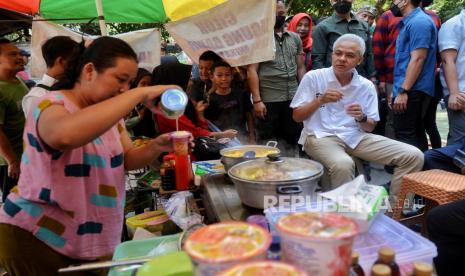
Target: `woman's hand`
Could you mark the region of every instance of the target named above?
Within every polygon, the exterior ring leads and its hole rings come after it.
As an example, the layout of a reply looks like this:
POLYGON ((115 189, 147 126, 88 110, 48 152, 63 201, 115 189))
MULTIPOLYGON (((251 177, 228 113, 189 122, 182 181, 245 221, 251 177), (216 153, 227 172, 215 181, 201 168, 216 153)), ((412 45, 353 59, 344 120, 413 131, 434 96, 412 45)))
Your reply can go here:
POLYGON ((225 131, 219 133, 219 138, 234 138, 236 137, 238 132, 236 130, 232 129, 229 129, 225 131))
POLYGON ((154 86, 140 87, 133 89, 136 91, 140 91, 141 94, 142 92, 142 98, 141 102, 145 105, 150 108, 153 107, 152 101, 156 98, 160 96, 164 92, 169 89, 176 89, 182 91, 184 90, 180 87, 176 85, 156 85, 154 86))
POLYGON ((173 151, 173 147, 170 135, 171 134, 168 133, 160 135, 159 136, 152 140, 153 141, 151 146, 155 147, 156 150, 160 152, 171 152, 173 151))

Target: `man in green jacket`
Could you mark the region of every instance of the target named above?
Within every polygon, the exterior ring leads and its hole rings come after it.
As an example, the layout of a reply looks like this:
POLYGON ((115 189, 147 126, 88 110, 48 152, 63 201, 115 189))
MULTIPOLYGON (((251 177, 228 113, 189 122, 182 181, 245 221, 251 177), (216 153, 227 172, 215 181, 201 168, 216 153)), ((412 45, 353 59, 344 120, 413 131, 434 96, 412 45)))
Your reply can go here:
POLYGON ((373 81, 375 80, 375 70, 370 31, 367 23, 360 19, 352 12, 351 12, 353 0, 329 0, 334 9, 333 15, 329 17, 316 26, 312 33, 313 42, 312 57, 312 69, 326 68, 331 66, 332 46, 334 43, 341 35, 349 33, 360 36, 365 41, 366 49, 362 63, 356 67, 358 73, 363 76, 373 81))

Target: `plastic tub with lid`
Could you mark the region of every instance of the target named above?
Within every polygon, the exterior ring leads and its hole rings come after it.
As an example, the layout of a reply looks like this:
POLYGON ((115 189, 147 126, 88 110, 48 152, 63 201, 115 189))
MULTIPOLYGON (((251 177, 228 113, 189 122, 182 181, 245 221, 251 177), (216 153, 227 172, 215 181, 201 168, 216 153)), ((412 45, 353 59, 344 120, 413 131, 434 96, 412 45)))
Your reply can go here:
POLYGON ((255 225, 242 222, 225 222, 206 226, 196 230, 187 238, 184 249, 191 258, 193 262, 196 275, 207 276, 216 274, 242 262, 262 260, 266 259, 266 252, 271 242, 271 236, 267 231, 260 227, 255 225))
POLYGON ((294 266, 284 263, 280 262, 266 261, 261 261, 257 262, 244 263, 237 265, 230 269, 219 274, 219 276, 273 276, 277 275, 294 276, 308 276, 308 274, 299 269, 294 266))

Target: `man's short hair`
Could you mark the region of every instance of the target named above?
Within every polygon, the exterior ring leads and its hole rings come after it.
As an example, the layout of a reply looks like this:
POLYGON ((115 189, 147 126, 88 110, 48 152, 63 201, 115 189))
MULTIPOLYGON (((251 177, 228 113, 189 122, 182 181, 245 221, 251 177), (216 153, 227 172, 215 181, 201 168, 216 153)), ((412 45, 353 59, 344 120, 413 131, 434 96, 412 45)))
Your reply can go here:
POLYGON ((216 62, 212 65, 211 70, 212 74, 214 72, 215 68, 221 67, 225 67, 230 68, 232 69, 231 65, 225 61, 221 60, 221 61, 216 62))
MULTIPOLYGON (((10 44, 11 42, 9 39, 5 38, 0 38, 0 46, 7 44, 10 44)), ((0 54, 1 52, 1 46, 0 48, 0 54)))
POLYGON ((418 7, 419 5, 422 1, 420 0, 411 0, 411 3, 414 7, 418 7))
POLYGON ((68 36, 56 36, 49 39, 43 44, 41 49, 42 51, 42 55, 48 68, 52 67, 54 64, 56 59, 60 57, 66 59, 71 56, 75 50, 78 46, 78 43, 72 39, 68 36))
POLYGON ((345 34, 341 36, 334 42, 333 46, 333 50, 341 43, 346 41, 355 43, 359 45, 359 53, 361 57, 363 57, 365 52, 366 48, 365 42, 361 37, 354 34, 345 34))
POLYGON ((212 51, 206 51, 200 55, 199 60, 208 61, 218 62, 222 60, 223 59, 214 52, 212 51))

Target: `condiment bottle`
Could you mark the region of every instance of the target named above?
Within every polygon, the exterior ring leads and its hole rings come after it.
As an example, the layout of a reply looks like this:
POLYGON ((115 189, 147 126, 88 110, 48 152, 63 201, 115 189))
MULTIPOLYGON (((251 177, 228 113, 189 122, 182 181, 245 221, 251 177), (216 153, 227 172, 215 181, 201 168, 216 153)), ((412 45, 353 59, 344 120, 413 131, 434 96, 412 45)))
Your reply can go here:
POLYGON ((352 260, 351 263, 351 267, 350 269, 353 274, 359 276, 363 276, 365 275, 363 269, 359 264, 359 253, 356 251, 352 251, 352 257, 351 255, 352 260))
POLYGON ((393 249, 388 247, 381 247, 378 252, 378 260, 373 264, 384 264, 388 266, 391 270, 391 275, 394 276, 400 276, 400 271, 398 266, 396 262, 395 261, 395 253, 393 249))
POLYGON ((189 153, 189 140, 191 136, 191 133, 186 131, 175 131, 170 134, 172 140, 175 158, 175 168, 176 190, 181 191, 188 190, 190 185, 193 181, 193 175, 189 153))
POLYGON ((174 185, 176 184, 175 179, 175 167, 174 158, 175 158, 173 154, 168 154, 163 157, 163 162, 161 165, 160 169, 161 185, 163 189, 163 190, 167 191, 171 190, 175 190, 176 186, 174 185))
POLYGON ((431 276, 433 273, 433 268, 431 264, 420 262, 415 262, 414 264, 414 268, 412 273, 411 276, 431 276))
POLYGON ((375 264, 372 268, 371 272, 371 276, 391 276, 391 270, 389 266, 382 264, 375 264))

